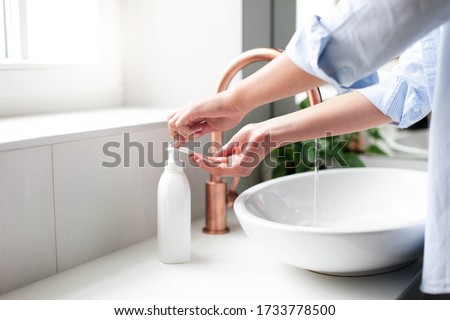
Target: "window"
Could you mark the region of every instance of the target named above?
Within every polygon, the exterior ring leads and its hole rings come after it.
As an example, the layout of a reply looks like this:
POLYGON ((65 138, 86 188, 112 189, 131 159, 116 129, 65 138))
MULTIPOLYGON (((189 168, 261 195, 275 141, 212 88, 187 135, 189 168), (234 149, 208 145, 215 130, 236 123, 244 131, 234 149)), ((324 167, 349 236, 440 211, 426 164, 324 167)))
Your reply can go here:
POLYGON ((1 43, 0 56, 3 63, 19 63, 23 62, 40 63, 79 63, 96 61, 99 53, 98 29, 99 25, 98 12, 98 1, 92 0, 1 0, 0 43, 1 43))
POLYGON ((122 104, 123 96, 120 33, 121 0, 0 0, 0 117, 30 114, 81 110, 114 107, 122 104))

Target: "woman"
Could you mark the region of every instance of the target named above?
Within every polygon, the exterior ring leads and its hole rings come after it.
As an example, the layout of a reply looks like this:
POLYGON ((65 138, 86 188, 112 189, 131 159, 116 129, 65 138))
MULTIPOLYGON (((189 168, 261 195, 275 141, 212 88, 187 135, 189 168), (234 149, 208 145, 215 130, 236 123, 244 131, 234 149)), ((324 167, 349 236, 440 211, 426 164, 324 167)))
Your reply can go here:
POLYGON ((316 87, 328 82, 334 85, 342 92, 349 92, 311 108, 243 127, 215 157, 204 158, 199 155, 192 157, 202 169, 220 175, 247 175, 271 150, 261 147, 263 141, 269 136, 275 148, 286 142, 304 140, 322 137, 329 131, 339 134, 361 130, 389 123, 402 127, 406 127, 426 116, 433 105, 433 118, 431 126, 429 169, 429 209, 426 226, 424 264, 421 290, 430 294, 450 294, 450 167, 447 160, 450 156, 450 139, 446 139, 446 129, 450 123, 450 40, 450 1, 440 0, 391 0, 375 1, 366 0, 362 1, 341 1, 329 15, 322 17, 313 17, 294 35, 285 52, 262 69, 227 91, 205 99, 187 104, 168 117, 169 132, 181 144, 192 137, 199 137, 210 132, 227 130, 237 125, 247 113, 258 106, 316 87), (378 77, 373 71, 403 51, 399 66, 388 80, 378 83, 378 77), (241 153, 239 148, 246 144, 251 146, 241 153), (228 156, 233 158, 230 165, 228 156))

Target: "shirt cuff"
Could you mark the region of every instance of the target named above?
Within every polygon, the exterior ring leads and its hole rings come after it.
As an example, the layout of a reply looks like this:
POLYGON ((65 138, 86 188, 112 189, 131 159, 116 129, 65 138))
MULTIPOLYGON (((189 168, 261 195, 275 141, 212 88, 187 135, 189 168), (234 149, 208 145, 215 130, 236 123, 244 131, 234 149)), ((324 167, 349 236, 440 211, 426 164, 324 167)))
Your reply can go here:
POLYGON ((378 109, 393 120, 392 125, 401 128, 406 128, 423 118, 428 114, 431 109, 431 107, 425 103, 427 97, 423 97, 425 93, 418 90, 408 84, 407 80, 395 75, 391 75, 391 77, 381 83, 357 90, 359 92, 363 95, 378 109))

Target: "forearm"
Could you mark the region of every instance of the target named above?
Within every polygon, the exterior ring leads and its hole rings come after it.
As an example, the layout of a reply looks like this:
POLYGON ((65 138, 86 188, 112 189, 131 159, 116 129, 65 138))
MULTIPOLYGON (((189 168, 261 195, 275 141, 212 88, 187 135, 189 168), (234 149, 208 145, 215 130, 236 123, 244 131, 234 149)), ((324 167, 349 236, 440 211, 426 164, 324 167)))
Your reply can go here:
POLYGON ((257 107, 271 102, 297 94, 319 86, 326 82, 304 71, 298 67, 283 53, 258 71, 240 82, 235 86, 228 90, 228 101, 238 110, 244 110, 248 112, 257 107))
POLYGON ((271 141, 275 142, 277 147, 289 142, 300 141, 323 137, 330 134, 336 135, 363 130, 392 122, 392 119, 381 112, 366 98, 361 94, 357 92, 342 95, 312 107, 283 116, 267 120, 261 124, 262 131, 265 135, 270 134, 271 141))
POLYGON ((208 172, 222 176, 247 176, 254 168, 272 149, 288 143, 322 137, 330 133, 335 135, 357 131, 388 123, 393 120, 380 111, 364 96, 358 92, 345 94, 315 106, 303 110, 255 124, 248 125, 241 129, 220 151, 216 156, 207 159, 197 154, 192 158, 200 167, 208 172))

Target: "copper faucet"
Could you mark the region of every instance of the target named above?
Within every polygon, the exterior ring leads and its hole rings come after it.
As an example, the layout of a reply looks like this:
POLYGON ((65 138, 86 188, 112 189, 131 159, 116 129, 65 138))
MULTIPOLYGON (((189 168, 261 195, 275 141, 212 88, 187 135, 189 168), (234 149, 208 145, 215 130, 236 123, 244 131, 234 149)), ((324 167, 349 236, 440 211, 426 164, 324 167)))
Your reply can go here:
MULTIPOLYGON (((234 177, 230 186, 228 189, 225 181, 219 176, 211 174, 210 180, 206 182, 206 224, 202 231, 209 234, 223 234, 229 232, 227 225, 226 208, 232 206, 237 196, 236 189, 239 181, 239 177, 234 177)), ((280 55, 282 51, 270 48, 254 49, 244 52, 235 58, 225 69, 220 77, 216 91, 218 93, 226 90, 234 76, 242 69, 246 66, 258 61, 270 61, 280 55)), ((321 102, 320 91, 317 88, 307 91, 307 93, 311 106, 321 102)), ((222 146, 223 142, 223 132, 213 132, 211 136, 212 145, 222 146)))

